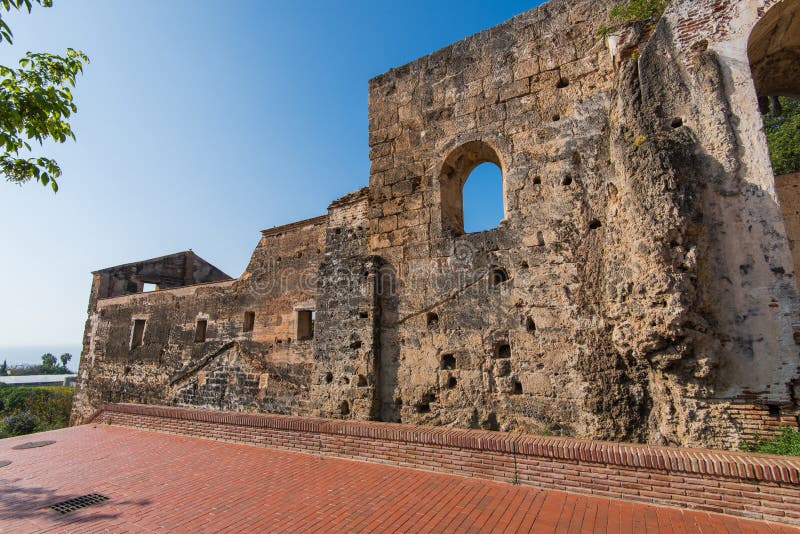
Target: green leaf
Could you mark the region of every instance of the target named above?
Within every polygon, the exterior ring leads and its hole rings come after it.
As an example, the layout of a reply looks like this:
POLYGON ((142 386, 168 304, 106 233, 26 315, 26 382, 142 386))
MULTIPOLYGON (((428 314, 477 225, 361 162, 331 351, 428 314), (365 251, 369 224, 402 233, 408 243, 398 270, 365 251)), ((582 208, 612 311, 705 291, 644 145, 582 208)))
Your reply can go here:
MULTIPOLYGON (((47 53, 28 53, 19 62, 20 68, 11 68, 0 65, 0 147, 3 151, 0 155, 0 172, 12 183, 21 184, 31 181, 37 181, 57 191, 56 178, 61 176, 61 169, 54 160, 44 157, 24 159, 16 156, 22 150, 31 153, 31 140, 36 141, 41 145, 46 139, 62 143, 76 137, 67 119, 77 110, 70 87, 75 85, 76 75, 82 72, 83 64, 89 60, 83 52, 70 48, 64 56, 47 53)), ((9 0, 12 7, 22 6, 23 0, 9 0)))

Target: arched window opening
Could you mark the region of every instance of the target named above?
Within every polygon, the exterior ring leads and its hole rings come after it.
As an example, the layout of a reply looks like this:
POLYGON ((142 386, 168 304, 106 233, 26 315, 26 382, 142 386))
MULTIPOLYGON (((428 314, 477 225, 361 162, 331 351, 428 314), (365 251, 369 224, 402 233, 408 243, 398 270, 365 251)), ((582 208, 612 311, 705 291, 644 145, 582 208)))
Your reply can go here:
POLYGON ((487 162, 476 167, 469 176, 463 188, 464 232, 473 233, 488 230, 497 227, 504 217, 502 171, 496 164, 487 162))
POLYGON ((764 124, 774 175, 779 176, 800 172, 800 0, 785 0, 770 9, 752 30, 748 43, 748 54, 754 83, 764 124))
POLYGON ((453 151, 446 160, 443 166, 440 178, 442 221, 443 229, 455 235, 482 231, 497 227, 505 216, 503 189, 503 175, 501 162, 495 150, 483 141, 474 141, 465 144, 453 151))

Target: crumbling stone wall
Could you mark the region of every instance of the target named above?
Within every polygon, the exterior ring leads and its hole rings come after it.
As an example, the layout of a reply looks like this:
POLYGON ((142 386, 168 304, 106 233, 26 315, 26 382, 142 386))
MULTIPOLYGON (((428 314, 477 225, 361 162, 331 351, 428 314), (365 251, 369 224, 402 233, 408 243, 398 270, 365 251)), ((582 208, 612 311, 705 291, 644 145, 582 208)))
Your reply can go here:
POLYGON ((168 289, 203 283, 229 280, 232 278, 195 254, 191 251, 187 251, 149 260, 131 263, 97 271, 93 275, 92 299, 113 297, 133 293, 142 292, 145 283, 151 284, 160 289, 168 289))
POLYGON ((530 432, 556 432, 580 437, 734 448, 741 439, 786 424, 798 425, 798 298, 787 232, 769 164, 756 91, 778 90, 762 59, 787 57, 795 48, 773 36, 791 35, 772 10, 794 9, 800 0, 673 1, 658 24, 630 23, 604 38, 596 33, 613 1, 555 0, 369 81, 370 186, 332 203, 327 216, 265 232, 244 274, 235 280, 111 298, 93 291, 74 419, 82 420, 103 401, 130 401, 530 432), (472 169, 487 161, 502 168, 505 218, 495 230, 465 234, 461 191, 472 169), (300 313, 314 312, 313 339, 298 339, 300 313), (131 348, 136 318, 147 319, 143 346, 131 348), (242 332, 245 311, 255 311, 256 325, 251 333, 242 332), (197 320, 206 320, 207 340, 195 342, 197 320))
POLYGON ((326 417, 350 417, 379 419, 380 415, 377 393, 379 389, 379 351, 376 325, 380 318, 377 287, 380 259, 367 254, 366 238, 368 222, 368 191, 363 189, 334 203, 330 209, 326 245, 326 256, 320 266, 317 287, 317 312, 315 326, 314 366, 311 385, 313 414, 326 417))
POLYGON ((776 192, 779 200, 793 261, 795 273, 800 269, 800 226, 800 172, 791 174, 775 177, 776 192))
POLYGON ((327 216, 264 231, 244 275, 234 280, 99 299, 92 296, 73 411, 73 421, 82 422, 102 403, 119 401, 194 406, 220 409, 300 414, 307 412, 312 356, 312 339, 296 339, 298 309, 314 310, 317 269, 323 255, 327 216), (145 321, 142 345, 132 346, 132 324, 137 319, 145 321), (205 338, 201 341, 196 338, 198 321, 205 321, 205 338), (252 325, 245 327, 247 313, 252 314, 252 325))

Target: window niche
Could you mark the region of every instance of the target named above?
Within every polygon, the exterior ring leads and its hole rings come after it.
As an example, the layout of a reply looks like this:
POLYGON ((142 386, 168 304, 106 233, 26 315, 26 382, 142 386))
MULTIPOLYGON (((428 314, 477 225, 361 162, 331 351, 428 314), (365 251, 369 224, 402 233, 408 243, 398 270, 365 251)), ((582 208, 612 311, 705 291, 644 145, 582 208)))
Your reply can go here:
POLYGON ((144 334, 146 323, 146 319, 135 319, 133 322, 131 335, 130 348, 132 350, 138 347, 142 346, 143 342, 144 334))
POLYGON ((490 288, 494 289, 499 287, 510 279, 507 271, 504 268, 495 266, 490 269, 489 274, 489 280, 490 288))
POLYGON ((445 354, 441 356, 440 369, 445 370, 454 370, 456 367, 456 357, 452 354, 445 354))
POLYGON ((206 341, 207 327, 207 319, 198 319, 196 323, 195 333, 194 338, 194 343, 202 343, 206 341))
POLYGON ((297 337, 298 341, 311 340, 314 336, 314 330, 315 312, 312 310, 297 310, 297 337))
POLYGON ((255 318, 255 312, 251 311, 244 312, 243 325, 243 332, 252 332, 254 328, 255 318))
POLYGON ((494 357, 500 359, 506 359, 511 357, 511 348, 509 344, 504 342, 502 342, 495 345, 494 350, 494 357))
POLYGON ((505 217, 505 206, 502 163, 498 154, 491 146, 482 141, 470 141, 452 151, 443 164, 440 176, 442 229, 454 235, 460 235, 482 231, 497 227, 505 217))

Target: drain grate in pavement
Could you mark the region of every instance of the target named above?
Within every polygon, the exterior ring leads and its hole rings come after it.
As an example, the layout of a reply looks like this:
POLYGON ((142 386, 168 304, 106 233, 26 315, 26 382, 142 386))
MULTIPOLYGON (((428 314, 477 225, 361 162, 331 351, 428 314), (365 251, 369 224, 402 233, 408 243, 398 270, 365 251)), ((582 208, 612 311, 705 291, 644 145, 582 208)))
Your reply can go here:
POLYGON ((50 440, 45 441, 29 442, 12 447, 12 449, 17 450, 27 449, 34 448, 42 447, 50 445, 57 442, 50 440))
POLYGON ((3 460, 1 461, 0 462, 0 468, 3 467, 4 467, 12 463, 11 461, 3 460))
POLYGON ((107 501, 110 498, 101 494, 93 493, 71 499, 52 505, 49 508, 63 515, 71 512, 107 501))

